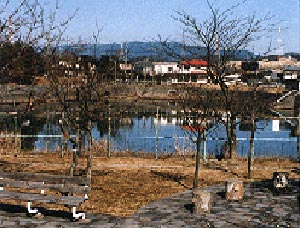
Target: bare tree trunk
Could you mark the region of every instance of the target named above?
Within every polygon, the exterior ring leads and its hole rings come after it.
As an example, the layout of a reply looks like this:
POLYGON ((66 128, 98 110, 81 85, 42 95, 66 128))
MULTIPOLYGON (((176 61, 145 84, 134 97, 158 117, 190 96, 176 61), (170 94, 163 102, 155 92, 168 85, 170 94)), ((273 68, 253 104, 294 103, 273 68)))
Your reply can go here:
POLYGON ((62 139, 61 137, 61 158, 65 157, 64 156, 65 146, 65 138, 63 132, 61 134, 62 139))
POLYGON ((65 119, 64 120, 65 116, 65 114, 62 110, 62 115, 61 119, 62 118, 59 122, 61 127, 62 140, 61 145, 61 157, 63 158, 66 151, 67 153, 68 147, 68 142, 70 138, 69 139, 69 134, 64 130, 64 126, 63 126, 65 119))
POLYGON ((73 151, 73 162, 76 168, 77 165, 78 167, 78 148, 79 150, 78 146, 79 138, 77 135, 75 141, 73 148, 74 148, 73 151))
POLYGON ((231 140, 230 145, 230 159, 233 159, 237 157, 236 144, 237 146, 236 137, 236 118, 235 116, 231 116, 230 121, 230 136, 231 140))
POLYGON ((112 124, 110 124, 111 118, 109 113, 108 122, 108 130, 107 145, 107 156, 109 159, 111 155, 110 150, 110 141, 111 127, 110 125, 112 124))
POLYGON ((250 149, 248 155, 248 178, 249 180, 252 176, 251 172, 251 169, 253 165, 254 155, 254 141, 255 125, 255 121, 254 114, 252 114, 252 121, 251 119, 252 123, 251 131, 250 142, 250 149))
POLYGON ((157 122, 155 125, 156 139, 156 148, 155 155, 155 159, 158 159, 158 111, 159 107, 157 105, 157 110, 156 114, 157 122))
MULTIPOLYGON (((253 166, 254 156, 254 136, 256 127, 255 118, 256 108, 254 105, 252 108, 251 120, 252 124, 251 131, 250 144, 250 148, 248 156, 248 179, 252 178, 251 177, 251 167, 253 166)), ((257 90, 256 92, 257 87, 256 87, 253 92, 253 96, 254 104, 256 104, 256 100, 257 90)))
POLYGON ((203 135, 203 161, 206 161, 207 157, 207 147, 206 146, 207 143, 206 139, 207 141, 206 134, 206 128, 204 128, 203 135))
POLYGON ((193 189, 197 189, 198 187, 199 168, 200 164, 201 152, 200 148, 201 142, 201 133, 199 128, 198 130, 196 146, 196 163, 194 179, 193 184, 193 189))
POLYGON ((92 173, 92 168, 91 170, 92 162, 92 153, 91 149, 92 145, 92 141, 91 126, 91 120, 89 120, 88 127, 88 147, 87 164, 87 178, 90 179, 91 179, 92 173))
POLYGON ((298 116, 297 131, 297 157, 299 164, 300 162, 300 109, 299 112, 298 116))
POLYGON ((85 130, 81 130, 80 139, 80 146, 79 155, 83 154, 85 150, 85 137, 86 131, 85 130))
POLYGON ((226 121, 226 129, 227 139, 227 143, 226 150, 224 156, 225 159, 228 158, 228 153, 230 156, 231 152, 231 141, 232 143, 231 134, 231 129, 230 131, 231 127, 231 123, 230 118, 231 120, 230 114, 231 113, 227 112, 226 121))
POLYGON ((72 154, 72 161, 73 159, 70 169, 70 176, 73 176, 74 174, 74 169, 78 164, 77 149, 78 151, 78 137, 76 136, 75 140, 72 140, 73 147, 72 154))

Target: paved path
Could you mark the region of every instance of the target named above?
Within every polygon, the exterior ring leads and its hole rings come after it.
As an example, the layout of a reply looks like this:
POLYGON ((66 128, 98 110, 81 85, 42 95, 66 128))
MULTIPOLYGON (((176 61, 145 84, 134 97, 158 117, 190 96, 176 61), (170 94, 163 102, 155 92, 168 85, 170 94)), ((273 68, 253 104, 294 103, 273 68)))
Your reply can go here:
POLYGON ((299 180, 292 182, 291 186, 287 192, 276 195, 272 193, 269 186, 272 183, 262 182, 257 182, 249 184, 244 184, 245 193, 243 201, 233 202, 227 201, 224 197, 225 185, 216 185, 204 188, 212 193, 213 197, 213 203, 211 213, 204 215, 195 215, 191 213, 191 191, 188 191, 174 195, 172 197, 153 202, 141 208, 130 218, 118 218, 111 216, 95 214, 87 214, 90 221, 86 223, 78 222, 71 222, 65 218, 66 214, 60 214, 57 212, 45 212, 44 218, 32 218, 26 217, 25 208, 8 206, 0 204, 0 227, 101 227, 105 228, 116 227, 214 227, 300 227, 300 185, 299 180))

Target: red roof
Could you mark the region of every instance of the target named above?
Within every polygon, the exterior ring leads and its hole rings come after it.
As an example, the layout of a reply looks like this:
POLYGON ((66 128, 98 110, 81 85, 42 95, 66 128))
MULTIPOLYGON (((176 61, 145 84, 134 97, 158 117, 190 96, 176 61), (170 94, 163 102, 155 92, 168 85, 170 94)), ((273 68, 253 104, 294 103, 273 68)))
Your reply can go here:
POLYGON ((208 65, 207 61, 202 60, 198 60, 194 59, 193 60, 187 61, 183 61, 182 64, 185 65, 202 66, 206 66, 208 65))
POLYGON ((185 130, 187 131, 196 132, 198 127, 199 131, 200 129, 200 132, 203 132, 203 127, 202 126, 198 126, 197 128, 192 126, 185 126, 181 125, 180 127, 185 130))

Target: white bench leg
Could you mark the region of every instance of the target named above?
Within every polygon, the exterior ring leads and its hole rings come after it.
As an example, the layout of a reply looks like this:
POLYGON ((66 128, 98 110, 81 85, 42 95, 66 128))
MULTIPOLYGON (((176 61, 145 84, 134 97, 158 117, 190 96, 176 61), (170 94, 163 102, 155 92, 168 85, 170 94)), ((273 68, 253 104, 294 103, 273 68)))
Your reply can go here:
POLYGON ((85 217, 85 213, 76 213, 76 207, 72 207, 72 212, 74 220, 75 219, 79 219, 81 217, 84 221, 85 217))
POLYGON ((31 208, 31 202, 29 201, 28 200, 27 205, 28 213, 31 214, 37 214, 38 212, 39 211, 35 208, 31 208))

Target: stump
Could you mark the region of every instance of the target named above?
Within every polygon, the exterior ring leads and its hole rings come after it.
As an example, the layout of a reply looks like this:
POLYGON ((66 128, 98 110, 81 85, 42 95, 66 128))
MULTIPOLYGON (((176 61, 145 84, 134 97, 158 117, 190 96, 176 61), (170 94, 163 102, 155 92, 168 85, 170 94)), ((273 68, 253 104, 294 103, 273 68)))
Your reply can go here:
POLYGON ((241 180, 233 179, 229 179, 226 183, 226 199, 229 200, 239 200, 243 199, 243 192, 244 194, 243 187, 243 182, 241 180))
POLYGON ((273 175, 273 186, 275 190, 278 190, 283 189, 288 187, 288 177, 289 173, 287 172, 274 172, 273 175))
POLYGON ((211 202, 212 200, 210 192, 203 190, 198 189, 193 191, 192 199, 193 207, 193 212, 197 214, 209 213, 211 208, 211 202))

